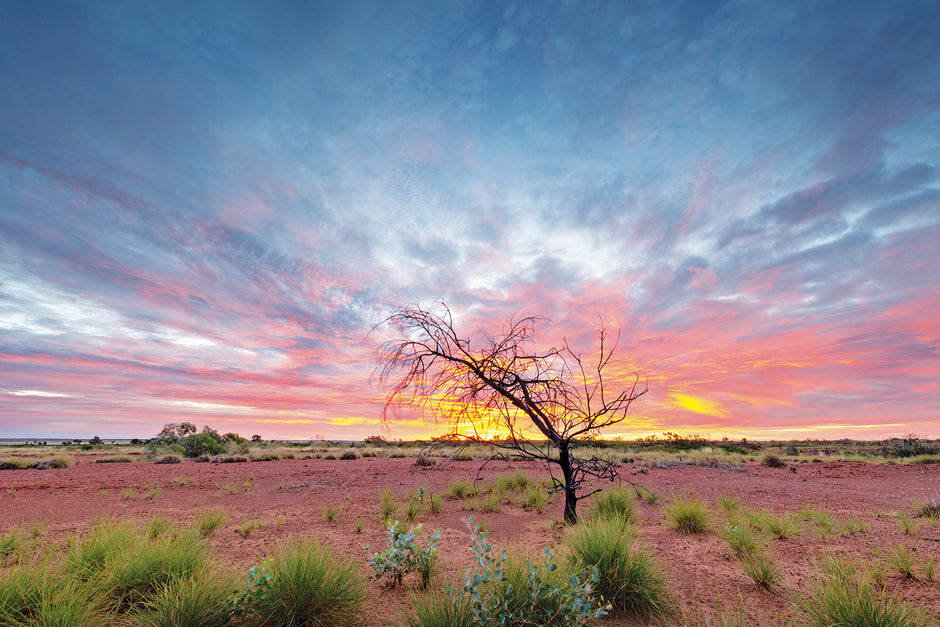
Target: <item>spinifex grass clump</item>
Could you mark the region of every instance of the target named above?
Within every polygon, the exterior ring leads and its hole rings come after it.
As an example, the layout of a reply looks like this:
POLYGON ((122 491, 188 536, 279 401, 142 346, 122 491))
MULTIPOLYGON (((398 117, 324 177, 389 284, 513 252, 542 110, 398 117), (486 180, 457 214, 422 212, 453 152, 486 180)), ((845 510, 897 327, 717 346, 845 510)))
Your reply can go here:
POLYGON ((98 524, 83 537, 72 538, 65 557, 65 569, 68 574, 73 575, 81 580, 101 579, 100 575, 109 562, 115 561, 117 557, 138 541, 138 532, 128 524, 104 521, 98 524))
POLYGON ((206 565, 208 551, 196 534, 185 533, 146 541, 138 539, 135 546, 105 561, 109 572, 102 583, 111 598, 123 609, 140 603, 166 586, 186 577, 192 576, 206 565))
POLYGON ((643 618, 666 616, 670 613, 667 590, 661 569, 648 552, 635 546, 629 527, 625 527, 621 519, 584 522, 570 532, 567 539, 570 550, 570 558, 574 571, 596 569, 597 577, 592 594, 611 604, 613 612, 643 618))
POLYGON ((628 490, 624 488, 617 488, 617 489, 601 493, 596 497, 593 508, 591 511, 591 518, 599 520, 620 520, 626 523, 633 523, 635 519, 635 505, 628 490))
POLYGON ((249 618, 248 624, 264 627, 321 627, 355 625, 359 619, 359 611, 364 601, 366 586, 354 563, 336 557, 332 551, 311 540, 304 540, 281 545, 261 569, 253 568, 248 589, 238 596, 238 606, 249 618))
POLYGON ((196 527, 201 535, 206 537, 212 534, 215 530, 224 525, 227 520, 227 514, 224 509, 216 507, 199 513, 196 518, 196 527))
POLYGON ((28 566, 21 566, 0 575, 0 625, 13 627, 26 626, 79 626, 103 624, 108 621, 101 605, 94 599, 90 588, 74 580, 64 580, 47 565, 34 563, 28 566))
POLYGON ((664 513, 671 522, 674 529, 680 533, 689 534, 697 534, 704 533, 708 530, 710 523, 710 514, 709 509, 705 502, 695 497, 677 498, 665 508, 664 513))
POLYGON ((135 617, 135 624, 145 627, 224 627, 231 624, 235 610, 233 603, 233 592, 236 588, 236 584, 231 578, 212 574, 206 572, 164 585, 160 588, 142 604, 141 612, 135 617))
POLYGON ((810 627, 853 626, 898 627, 925 627, 930 623, 917 609, 898 601, 883 588, 877 587, 866 578, 849 573, 845 576, 824 576, 817 581, 808 594, 794 597, 793 603, 800 619, 800 624, 810 627))
POLYGON ((478 624, 474 620, 469 601, 463 595, 452 593, 441 592, 422 597, 414 597, 413 602, 414 614, 407 614, 400 623, 400 627, 474 627, 478 624))
POLYGON ((736 519, 734 522, 728 524, 720 534, 722 538, 726 540, 736 557, 741 558, 751 554, 759 553, 762 550, 765 543, 765 539, 755 531, 753 527, 736 519))
POLYGON ((758 588, 765 590, 771 590, 777 586, 780 578, 780 570, 771 557, 761 552, 752 552, 746 554, 741 557, 741 564, 744 571, 752 580, 758 588))

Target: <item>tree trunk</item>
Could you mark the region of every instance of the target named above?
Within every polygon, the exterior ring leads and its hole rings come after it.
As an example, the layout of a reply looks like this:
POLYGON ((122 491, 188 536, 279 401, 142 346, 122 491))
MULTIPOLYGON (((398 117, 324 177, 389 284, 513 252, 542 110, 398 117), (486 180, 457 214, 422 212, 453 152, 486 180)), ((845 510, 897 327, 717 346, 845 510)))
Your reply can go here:
POLYGON ((565 497, 564 518, 565 525, 577 524, 578 518, 576 511, 576 505, 578 500, 575 488, 573 484, 574 479, 571 455, 568 446, 568 442, 559 446, 559 462, 564 480, 564 493, 565 497))

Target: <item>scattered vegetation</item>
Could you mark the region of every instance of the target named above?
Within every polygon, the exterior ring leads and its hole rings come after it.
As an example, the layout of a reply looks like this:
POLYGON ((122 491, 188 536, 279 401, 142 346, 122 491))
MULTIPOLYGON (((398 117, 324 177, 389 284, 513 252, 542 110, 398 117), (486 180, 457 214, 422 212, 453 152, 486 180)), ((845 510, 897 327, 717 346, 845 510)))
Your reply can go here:
POLYGON ((370 555, 369 562, 378 580, 384 578, 390 587, 402 584, 404 576, 410 573, 417 573, 419 577, 419 587, 425 589, 429 586, 431 575, 434 569, 433 563, 437 553, 437 544, 441 536, 440 529, 427 537, 423 544, 415 544, 416 537, 421 531, 421 524, 407 530, 400 527, 399 521, 392 521, 387 525, 388 535, 386 551, 370 555))

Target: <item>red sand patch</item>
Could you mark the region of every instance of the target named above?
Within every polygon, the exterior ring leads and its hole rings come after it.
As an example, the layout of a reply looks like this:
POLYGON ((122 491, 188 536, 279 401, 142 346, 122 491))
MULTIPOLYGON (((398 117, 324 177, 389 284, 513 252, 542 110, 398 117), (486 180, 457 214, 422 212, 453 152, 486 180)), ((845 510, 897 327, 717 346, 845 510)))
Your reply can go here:
MULTIPOLYGON (((871 564, 884 564, 886 552, 902 544, 911 547, 922 561, 940 557, 940 530, 917 518, 914 533, 907 536, 889 512, 899 509, 913 519, 915 505, 940 496, 940 466, 832 462, 796 464, 796 472, 748 463, 746 473, 692 466, 644 471, 640 466, 625 465, 623 475, 663 495, 658 505, 640 509, 639 536, 664 567, 684 621, 692 625, 714 624, 720 607, 728 616, 738 604, 745 606, 754 624, 785 625, 791 617, 786 591, 804 591, 816 571, 814 564, 825 554, 846 556, 871 564), (807 505, 830 513, 838 520, 860 519, 869 525, 868 532, 849 537, 819 536, 807 522, 796 539, 770 542, 770 551, 783 572, 783 593, 758 591, 718 535, 684 536, 670 530, 660 510, 674 496, 699 495, 712 505, 717 528, 724 519, 718 499, 733 496, 746 508, 790 512, 807 505)), ((411 459, 374 458, 352 460, 296 460, 227 464, 194 463, 158 465, 148 462, 97 464, 85 460, 67 469, 0 471, 0 532, 14 528, 26 533, 37 523, 43 523, 43 538, 60 543, 101 516, 147 518, 159 514, 179 523, 189 523, 198 512, 217 506, 228 510, 228 522, 210 538, 219 558, 246 572, 279 542, 298 535, 313 535, 368 570, 366 544, 374 551, 384 549, 386 534, 379 520, 379 495, 387 486, 403 503, 407 494, 423 485, 433 495, 458 478, 475 480, 480 462, 452 462, 444 468, 417 468, 411 459), (250 519, 262 525, 245 538, 234 530, 250 519), (322 514, 327 505, 341 508, 331 523, 322 514), (360 534, 353 529, 357 518, 366 521, 360 534), (154 486, 160 490, 152 501, 146 498, 154 486)), ((491 541, 499 547, 522 547, 535 551, 561 542, 560 532, 550 522, 562 514, 562 499, 557 495, 543 515, 506 504, 498 514, 464 511, 461 501, 446 501, 443 513, 422 515, 425 533, 441 528, 440 557, 442 568, 434 585, 459 584, 469 563, 469 535, 463 520, 471 514, 488 528, 491 541)), ((900 598, 923 606, 940 619, 940 586, 933 582, 904 580, 885 565, 887 586, 900 598)), ((387 625, 408 601, 411 585, 391 591, 374 582, 365 617, 369 626, 387 625)), ((547 476, 543 467, 525 462, 490 464, 481 473, 482 480, 521 470, 536 478, 547 476)), ((607 620, 604 625, 631 625, 629 621, 607 620)), ((590 502, 581 502, 581 513, 587 512, 590 502)))

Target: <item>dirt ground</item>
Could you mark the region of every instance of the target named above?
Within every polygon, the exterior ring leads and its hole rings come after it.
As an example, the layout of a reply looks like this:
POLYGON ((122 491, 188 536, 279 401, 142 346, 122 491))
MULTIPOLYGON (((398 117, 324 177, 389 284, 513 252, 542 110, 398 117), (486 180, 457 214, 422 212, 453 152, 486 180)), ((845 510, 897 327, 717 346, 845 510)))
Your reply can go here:
MULTIPOLYGON (((621 469, 623 477, 663 496, 655 506, 639 504, 638 536, 663 566, 680 613, 678 624, 716 625, 719 611, 727 618, 744 607, 750 624, 781 625, 792 622, 789 597, 806 589, 818 571, 818 561, 825 555, 846 556, 868 565, 885 564, 885 584, 898 599, 917 604, 940 621, 940 585, 923 577, 905 580, 887 565, 888 552, 902 545, 911 548, 923 563, 940 556, 940 528, 914 516, 918 504, 940 497, 940 465, 891 465, 839 461, 791 464, 791 469, 768 468, 749 461, 744 472, 692 466, 656 469, 626 463, 621 469), (868 531, 845 537, 838 533, 822 536, 807 522, 795 539, 771 541, 770 552, 782 569, 782 584, 775 592, 759 591, 733 558, 726 542, 715 533, 726 523, 719 499, 733 497, 746 509, 792 512, 806 505, 830 513, 837 521, 858 520, 868 524, 868 531), (681 535, 671 529, 661 511, 674 497, 694 494, 711 503, 713 514, 713 532, 703 535, 681 535), (913 522, 913 533, 906 533, 892 512, 901 511, 913 522)), ((40 537, 44 542, 63 543, 101 517, 132 517, 145 519, 159 514, 183 525, 208 508, 223 507, 228 513, 228 522, 209 538, 222 562, 242 571, 261 561, 278 542, 297 536, 313 536, 358 564, 369 574, 368 554, 385 548, 386 533, 379 516, 380 494, 387 486, 402 504, 421 485, 434 495, 458 479, 485 481, 503 473, 522 471, 536 478, 546 477, 546 469, 528 462, 491 462, 480 472, 481 461, 450 462, 444 467, 415 467, 413 459, 363 458, 353 460, 301 459, 222 464, 186 462, 166 466, 143 462, 97 464, 90 456, 66 469, 0 471, 0 532, 15 530, 40 537), (235 531, 251 520, 260 525, 246 536, 235 531), (329 506, 339 511, 331 522, 323 514, 329 506), (360 533, 353 526, 358 519, 365 521, 360 533)), ((425 534, 441 528, 440 570, 433 585, 459 584, 470 562, 469 537, 465 520, 470 514, 489 531, 489 540, 499 547, 540 551, 545 545, 561 549, 563 530, 552 521, 562 518, 562 499, 557 495, 543 514, 525 510, 517 505, 505 505, 495 514, 467 510, 469 501, 446 500, 442 513, 422 515, 425 534)), ((390 624, 408 606, 413 584, 391 590, 374 581, 364 620, 370 627, 390 624)), ((623 619, 607 619, 602 624, 614 626, 637 624, 623 619)), ((590 500, 580 503, 581 513, 589 511, 590 500)))

